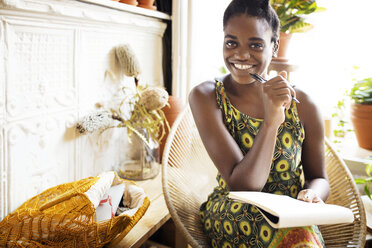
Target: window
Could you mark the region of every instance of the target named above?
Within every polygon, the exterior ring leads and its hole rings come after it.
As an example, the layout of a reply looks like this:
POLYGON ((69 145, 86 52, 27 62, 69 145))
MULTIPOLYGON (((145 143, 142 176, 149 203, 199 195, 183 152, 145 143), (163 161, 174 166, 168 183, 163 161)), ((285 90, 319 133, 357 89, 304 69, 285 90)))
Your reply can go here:
MULTIPOLYGON (((326 115, 330 115, 337 102, 352 84, 352 78, 356 77, 360 79, 366 77, 372 77, 372 34, 371 30, 372 18, 370 11, 372 7, 372 0, 356 0, 352 1, 340 0, 318 0, 317 4, 328 9, 323 12, 315 13, 309 16, 309 21, 314 25, 314 29, 308 32, 300 34, 294 34, 291 41, 288 56, 292 62, 300 65, 300 69, 291 76, 291 81, 309 93, 326 115), (360 66, 359 70, 353 72, 353 66, 360 66)), ((191 6, 190 48, 189 67, 189 89, 203 81, 212 79, 220 74, 219 70, 224 64, 222 57, 222 44, 223 40, 222 19, 224 10, 231 1, 225 0, 205 0, 201 1, 193 0, 191 6)))
POLYGON ((326 8, 327 10, 323 12, 316 13, 310 16, 309 21, 314 24, 314 29, 306 33, 300 34, 294 34, 290 45, 289 58, 293 58, 293 62, 300 64, 300 69, 292 78, 298 85, 311 95, 324 112, 325 115, 329 115, 332 111, 338 100, 342 98, 346 90, 350 88, 353 83, 352 78, 361 79, 367 77, 372 77, 372 33, 370 32, 372 21, 372 17, 369 12, 372 7, 372 1, 368 0, 357 0, 353 1, 339 0, 317 0, 318 5, 326 8), (357 70, 353 69, 354 65, 361 68, 357 70))

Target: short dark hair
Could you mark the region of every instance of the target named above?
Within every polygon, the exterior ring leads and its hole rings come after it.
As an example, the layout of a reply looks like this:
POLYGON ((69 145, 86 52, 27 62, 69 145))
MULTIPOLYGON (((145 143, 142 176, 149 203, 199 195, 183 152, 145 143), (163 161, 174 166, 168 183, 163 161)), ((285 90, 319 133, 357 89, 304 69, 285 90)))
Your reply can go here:
POLYGON ((277 42, 279 38, 280 21, 275 11, 271 6, 268 0, 232 0, 232 1, 225 10, 223 20, 223 27, 225 27, 230 18, 238 15, 245 14, 249 16, 255 17, 266 20, 272 30, 273 35, 271 41, 273 42, 277 42))

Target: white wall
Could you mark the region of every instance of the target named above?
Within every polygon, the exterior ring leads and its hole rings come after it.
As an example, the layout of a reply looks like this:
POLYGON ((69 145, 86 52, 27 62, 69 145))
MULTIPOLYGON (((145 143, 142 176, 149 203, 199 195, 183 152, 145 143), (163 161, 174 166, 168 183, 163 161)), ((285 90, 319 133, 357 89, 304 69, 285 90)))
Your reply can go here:
POLYGON ((153 11, 140 10, 136 13, 135 7, 128 7, 121 11, 114 9, 72 0, 0 0, 0 220, 29 198, 50 187, 89 176, 93 176, 105 170, 110 170, 122 161, 125 149, 126 133, 124 129, 111 129, 101 134, 93 134, 82 136, 76 136, 74 126, 77 120, 91 111, 97 102, 102 102, 108 105, 114 104, 120 97, 119 90, 124 83, 128 85, 133 82, 128 78, 123 81, 114 81, 104 75, 108 65, 108 55, 113 46, 130 43, 138 58, 142 69, 141 81, 153 85, 163 85, 162 62, 162 37, 166 26, 161 15, 150 16, 153 11))

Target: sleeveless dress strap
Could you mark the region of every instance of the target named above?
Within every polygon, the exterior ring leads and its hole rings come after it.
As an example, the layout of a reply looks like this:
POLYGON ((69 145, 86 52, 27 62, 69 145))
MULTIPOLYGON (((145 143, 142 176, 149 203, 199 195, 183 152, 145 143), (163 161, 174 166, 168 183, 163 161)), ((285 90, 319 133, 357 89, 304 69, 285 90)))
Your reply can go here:
POLYGON ((293 100, 292 103, 292 104, 289 110, 286 110, 286 114, 289 114, 293 126, 292 131, 294 135, 294 137, 298 139, 302 143, 305 137, 305 133, 301 122, 299 118, 297 109, 296 104, 293 100))
POLYGON ((224 117, 225 122, 227 123, 231 123, 232 117, 232 112, 231 105, 225 92, 223 85, 224 84, 216 79, 216 93, 217 103, 218 107, 222 110, 224 117))

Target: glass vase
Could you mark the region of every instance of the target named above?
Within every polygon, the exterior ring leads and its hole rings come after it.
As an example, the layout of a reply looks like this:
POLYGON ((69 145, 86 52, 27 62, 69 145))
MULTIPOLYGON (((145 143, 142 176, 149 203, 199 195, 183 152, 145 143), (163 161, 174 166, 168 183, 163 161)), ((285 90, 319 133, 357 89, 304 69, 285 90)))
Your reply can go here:
POLYGON ((152 178, 158 175, 160 169, 160 165, 159 146, 158 142, 152 139, 148 134, 145 129, 138 130, 139 134, 133 133, 130 138, 128 145, 126 148, 126 152, 124 161, 118 166, 117 171, 118 175, 123 178, 133 180, 143 180, 152 178))

